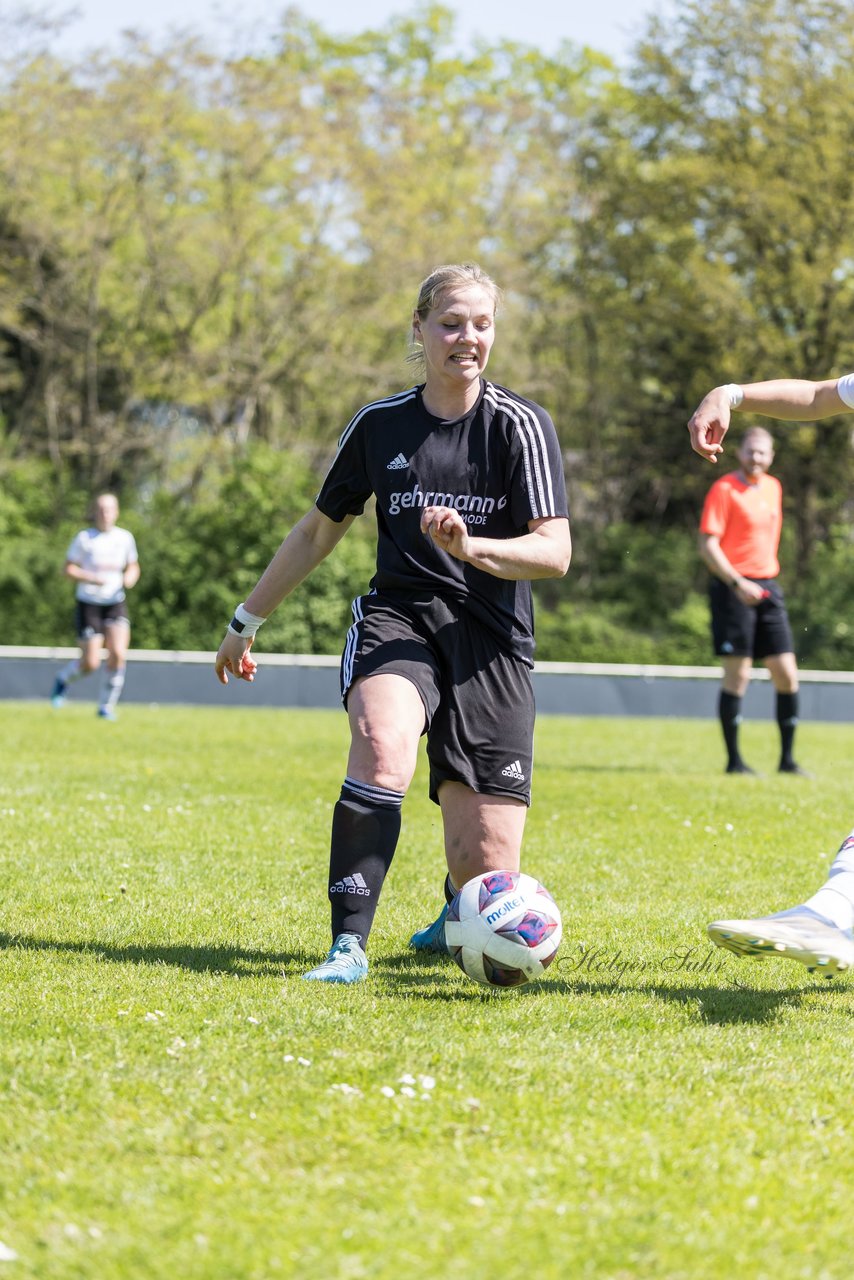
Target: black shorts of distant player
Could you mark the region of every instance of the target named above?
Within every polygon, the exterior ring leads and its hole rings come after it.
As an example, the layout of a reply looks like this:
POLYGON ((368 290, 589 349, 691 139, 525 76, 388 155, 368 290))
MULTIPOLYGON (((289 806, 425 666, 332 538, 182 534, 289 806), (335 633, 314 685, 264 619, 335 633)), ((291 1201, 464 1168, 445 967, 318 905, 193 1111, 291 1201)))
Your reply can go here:
POLYGON ((349 631, 341 665, 341 689, 345 705, 350 687, 358 678, 392 672, 413 682, 425 707, 425 729, 430 770, 430 798, 438 804, 438 787, 445 781, 458 781, 481 794, 512 797, 530 804, 530 782, 533 754, 534 700, 530 669, 523 660, 504 651, 497 637, 464 605, 435 596, 423 598, 369 594, 353 601, 354 622, 349 631))
POLYGON ((716 578, 711 578, 709 590, 714 651, 717 656, 748 656, 758 660, 794 651, 793 637, 782 590, 776 579, 747 579, 763 588, 767 593, 766 597, 755 606, 744 604, 730 586, 716 578))
POLYGON ((125 600, 107 604, 99 604, 81 601, 76 601, 75 612, 76 635, 80 641, 90 640, 98 635, 104 636, 106 627, 113 625, 131 625, 125 600))

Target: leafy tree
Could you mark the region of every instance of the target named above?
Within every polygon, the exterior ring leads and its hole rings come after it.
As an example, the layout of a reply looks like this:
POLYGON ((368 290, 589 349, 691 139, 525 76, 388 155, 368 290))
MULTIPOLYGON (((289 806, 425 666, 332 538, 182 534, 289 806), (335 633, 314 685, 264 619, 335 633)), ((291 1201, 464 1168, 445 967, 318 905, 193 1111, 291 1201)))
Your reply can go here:
MULTIPOLYGON (((551 57, 525 45, 481 42, 464 54, 455 47, 452 11, 432 4, 357 37, 338 38, 293 9, 265 37, 224 55, 187 36, 152 44, 138 36, 74 62, 55 56, 49 23, 23 30, 0 17, 0 466, 10 485, 0 518, 10 522, 0 556, 0 599, 27 603, 35 634, 52 641, 66 633, 66 584, 52 576, 91 491, 114 486, 145 551, 135 637, 147 645, 212 644, 226 614, 312 496, 339 432, 358 405, 413 380, 402 359, 416 283, 441 260, 481 259, 507 291, 491 376, 525 390, 552 411, 566 455, 576 553, 566 584, 539 584, 541 656, 622 652, 624 659, 696 661, 705 649, 703 575, 695 551, 696 516, 712 474, 690 459, 683 425, 702 391, 720 379, 840 372, 854 363, 854 255, 851 164, 854 114, 850 4, 835 0, 681 0, 667 20, 651 19, 626 76, 601 55, 568 45, 551 57)), ((843 617, 850 579, 851 451, 847 425, 781 427, 776 440, 787 505, 786 585, 807 658, 848 661, 843 617)), ((338 649, 350 583, 369 572, 370 539, 356 530, 266 632, 283 646, 338 649)))
MULTIPOLYGON (((633 64, 630 87, 613 115, 592 119, 588 142, 579 154, 579 171, 588 211, 576 231, 582 247, 575 280, 585 300, 574 324, 589 372, 590 410, 579 433, 603 492, 605 516, 687 526, 694 518, 709 473, 687 475, 678 430, 705 389, 724 379, 799 374, 818 378, 854 364, 854 237, 850 157, 854 140, 851 5, 821 0, 716 0, 679 5, 674 20, 653 20, 633 64)), ((851 454, 846 427, 788 429, 779 462, 797 532, 797 570, 806 573, 811 553, 839 513, 841 497, 850 489, 851 454)))

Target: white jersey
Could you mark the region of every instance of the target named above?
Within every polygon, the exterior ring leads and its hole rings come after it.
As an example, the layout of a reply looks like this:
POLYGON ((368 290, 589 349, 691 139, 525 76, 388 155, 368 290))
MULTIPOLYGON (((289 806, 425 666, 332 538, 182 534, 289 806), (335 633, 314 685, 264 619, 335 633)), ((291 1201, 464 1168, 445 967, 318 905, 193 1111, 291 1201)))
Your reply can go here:
POLYGON ((854 373, 849 373, 839 378, 837 382, 837 392, 844 403, 850 408, 854 408, 854 373))
POLYGON ((116 526, 108 531, 100 531, 94 527, 83 530, 74 538, 67 552, 66 560, 78 566, 85 571, 104 578, 103 582, 78 582, 75 594, 77 600, 86 603, 105 605, 117 603, 125 599, 123 580, 124 569, 139 559, 134 536, 127 530, 116 526))

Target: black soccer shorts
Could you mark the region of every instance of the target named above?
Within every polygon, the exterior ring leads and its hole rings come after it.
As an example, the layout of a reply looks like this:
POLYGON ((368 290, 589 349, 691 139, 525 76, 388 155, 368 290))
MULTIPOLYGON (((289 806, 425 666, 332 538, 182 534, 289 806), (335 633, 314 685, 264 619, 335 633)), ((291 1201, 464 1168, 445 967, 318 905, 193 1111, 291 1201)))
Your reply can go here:
POLYGON ((768 597, 755 606, 744 605, 733 589, 719 579, 712 577, 709 589, 714 652, 718 656, 749 656, 757 660, 794 651, 793 638, 782 591, 776 579, 748 579, 769 591, 768 597))
POLYGON ((443 781, 457 781, 482 794, 513 797, 530 805, 530 782, 533 759, 534 697, 529 665, 521 659, 505 651, 496 636, 467 610, 465 603, 435 597, 371 594, 353 601, 354 623, 349 630, 341 664, 341 690, 344 703, 355 680, 382 673, 402 675, 415 685, 424 703, 431 799, 438 804, 438 789, 443 781))
POLYGON ((120 601, 105 605, 77 600, 75 610, 76 635, 80 641, 87 641, 99 635, 103 636, 108 625, 130 625, 126 601, 120 601))

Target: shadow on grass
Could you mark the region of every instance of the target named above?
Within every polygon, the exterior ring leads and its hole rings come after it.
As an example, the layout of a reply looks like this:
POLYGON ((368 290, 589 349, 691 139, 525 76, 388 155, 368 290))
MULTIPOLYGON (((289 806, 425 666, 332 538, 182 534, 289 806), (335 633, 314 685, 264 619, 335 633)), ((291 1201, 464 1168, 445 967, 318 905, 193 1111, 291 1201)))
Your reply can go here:
MULTIPOLYGON (((615 979, 563 978, 546 975, 542 980, 509 990, 483 987, 463 979, 452 960, 427 953, 410 952, 374 959, 371 974, 387 981, 394 997, 445 1003, 454 1003, 503 999, 545 999, 557 996, 577 998, 646 997, 674 1002, 695 1010, 699 1019, 710 1024, 766 1023, 772 1021, 781 1005, 799 1004, 805 995, 812 996, 831 987, 831 983, 797 987, 790 986, 772 991, 754 989, 737 981, 728 986, 683 985, 615 979)), ((268 951, 223 945, 115 945, 94 941, 62 941, 0 932, 0 950, 19 950, 83 956, 113 963, 168 967, 240 977, 282 976, 282 970, 295 965, 299 973, 322 957, 295 951, 268 951)))
POLYGON ((805 994, 814 994, 815 988, 787 987, 772 991, 761 990, 738 984, 729 987, 709 986, 684 986, 640 983, 635 985, 618 982, 595 983, 588 980, 573 981, 559 980, 552 986, 556 993, 599 996, 626 995, 649 996, 695 1009, 700 1020, 709 1024, 762 1024, 773 1020, 781 1006, 799 1004, 805 994))
POLYGON ((306 965, 315 962, 303 953, 290 951, 266 951, 214 944, 198 946, 189 944, 111 945, 96 940, 78 941, 54 940, 0 932, 0 950, 21 950, 86 956, 118 964, 160 965, 200 972, 220 973, 240 977, 254 977, 281 974, 283 967, 293 964, 306 965))
POLYGON ((598 981, 580 977, 574 979, 547 975, 540 980, 509 990, 483 988, 474 983, 443 983, 437 981, 436 964, 447 965, 456 979, 454 962, 428 953, 411 953, 406 955, 386 957, 374 964, 374 971, 394 982, 396 995, 442 1002, 456 1002, 477 999, 574 997, 607 998, 632 996, 672 1002, 693 1009, 700 1020, 708 1024, 761 1024, 773 1021, 781 1007, 800 1004, 804 996, 812 997, 833 987, 827 980, 807 986, 785 986, 773 991, 757 989, 735 980, 729 985, 683 985, 606 978, 598 981))
MULTIPOLYGON (((464 978, 461 972, 451 959, 429 954, 414 953, 409 955, 384 957, 372 962, 371 974, 385 980, 394 998, 423 1000, 438 1004, 443 1003, 454 1004, 490 1001, 528 993, 534 995, 534 987, 522 987, 511 990, 487 987, 464 978)), ((538 992, 543 995, 543 986, 539 983, 538 992)))

